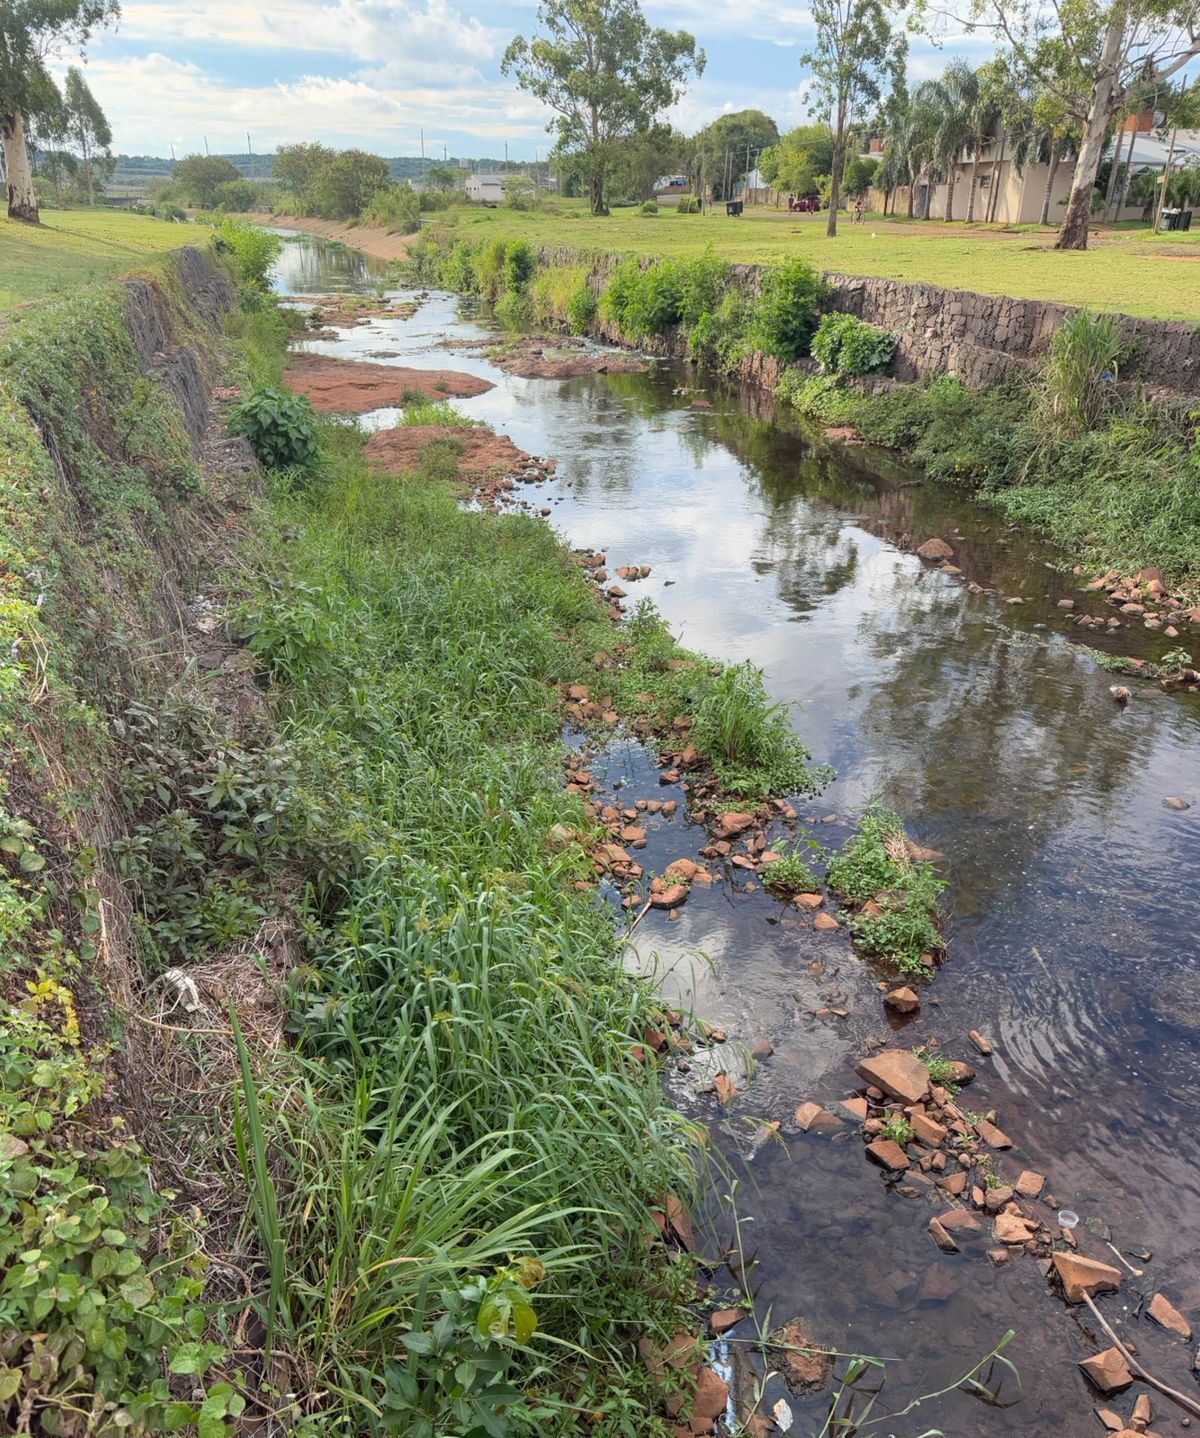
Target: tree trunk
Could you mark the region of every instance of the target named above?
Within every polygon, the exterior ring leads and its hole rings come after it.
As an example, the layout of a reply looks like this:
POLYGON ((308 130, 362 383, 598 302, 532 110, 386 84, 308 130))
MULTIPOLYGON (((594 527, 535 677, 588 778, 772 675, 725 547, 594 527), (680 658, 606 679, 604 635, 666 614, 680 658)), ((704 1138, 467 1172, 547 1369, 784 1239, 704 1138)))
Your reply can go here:
POLYGON ((953 222, 953 204, 957 172, 957 165, 952 162, 947 181, 947 189, 945 223, 953 222))
POLYGON ((981 163, 981 154, 982 142, 981 137, 976 137, 971 178, 971 186, 967 206, 966 223, 971 224, 974 219, 974 214, 981 163))
POLYGON ((1003 125, 1000 130, 997 159, 993 163, 993 169, 988 206, 985 218, 989 223, 994 221, 998 205, 999 190, 1005 156, 1007 133, 1003 125))
POLYGON ((8 218, 35 224, 40 223, 38 208, 25 138, 23 122, 20 112, 14 111, 0 115, 0 141, 3 145, 6 179, 8 218))
POLYGON ((842 171, 844 163, 845 145, 844 129, 840 126, 833 147, 829 216, 827 224, 827 235, 831 237, 836 236, 837 230, 838 209, 840 201, 842 171))
POLYGON ((589 185, 590 207, 592 216, 603 216, 608 214, 604 193, 604 177, 601 171, 595 170, 590 178, 589 185))
POLYGON ((1161 183, 1161 189, 1153 219, 1153 230, 1157 233, 1160 227, 1162 213, 1167 201, 1178 128, 1173 127, 1171 132, 1169 146, 1161 183))
POLYGON ((1113 218, 1115 222, 1119 222, 1125 205, 1132 171, 1133 157, 1136 140, 1136 132, 1132 132, 1130 138, 1130 142, 1123 174, 1121 178, 1118 198, 1113 218))
POLYGON ((1060 146, 1056 136, 1051 143, 1048 170, 1048 177, 1044 195, 1040 219, 1040 224, 1045 225, 1049 224, 1049 213, 1053 195, 1053 190, 1060 161, 1060 146))
POLYGON ((93 169, 92 168, 90 147, 87 140, 86 133, 80 136, 90 208, 95 206, 95 195, 93 169))
POLYGON ((916 183, 915 179, 911 179, 907 187, 907 218, 911 221, 914 217, 914 208, 916 183))
POLYGON ((1071 193, 1063 226, 1055 247, 1059 249, 1083 250, 1087 248, 1092 193, 1103 152, 1105 130, 1116 101, 1116 69, 1123 44, 1126 21, 1124 10, 1119 7, 1113 14, 1106 32, 1100 61, 1093 84, 1091 97, 1073 177, 1071 193))

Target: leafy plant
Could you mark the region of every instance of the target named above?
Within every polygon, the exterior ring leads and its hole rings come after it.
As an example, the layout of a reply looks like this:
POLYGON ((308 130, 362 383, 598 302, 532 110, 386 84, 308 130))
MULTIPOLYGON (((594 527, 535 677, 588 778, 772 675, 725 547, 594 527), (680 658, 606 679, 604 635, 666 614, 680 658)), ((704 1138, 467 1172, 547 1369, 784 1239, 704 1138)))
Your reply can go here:
POLYGON ((247 438, 260 462, 269 470, 281 470, 291 467, 308 470, 315 462, 318 452, 316 417, 307 398, 272 386, 259 389, 234 408, 229 421, 230 430, 247 438))
POLYGON ((820 889, 820 883, 809 866, 795 851, 783 853, 761 871, 766 887, 790 893, 811 892, 820 889))
POLYGON ((961 1083, 956 1077, 957 1071, 954 1062, 938 1051, 919 1046, 914 1051, 915 1055, 927 1068, 932 1082, 956 1093, 961 1083))
POLYGON ((880 1137, 892 1140, 903 1147, 913 1140, 914 1131, 910 1121, 904 1114, 893 1110, 889 1110, 887 1119, 880 1130, 880 1137))
POLYGON ((835 311, 822 316, 812 340, 812 352, 826 372, 854 376, 886 370, 890 363, 895 344, 895 337, 888 331, 869 325, 854 315, 835 311))
POLYGON ((769 703, 761 670, 749 662, 724 669, 715 677, 695 706, 693 741, 712 758, 721 783, 731 794, 750 795, 769 793, 779 795, 819 789, 827 776, 807 767, 808 752, 791 728, 787 705, 769 703))
POLYGON ((816 270, 806 260, 794 258, 767 270, 763 280, 763 292, 753 310, 749 339, 750 347, 784 360, 793 360, 809 354, 820 307, 829 289, 816 270))
POLYGON ((653 199, 648 199, 641 204, 639 208, 639 213, 644 216, 651 217, 659 215, 659 206, 657 201, 653 199))
POLYGON ((258 226, 226 216, 217 228, 213 240, 214 247, 232 255, 243 284, 260 291, 266 289, 271 267, 281 252, 282 244, 280 237, 258 226))
POLYGON ((583 284, 578 287, 572 295, 567 307, 567 320, 572 333, 582 335, 589 333, 595 320, 599 307, 599 301, 595 293, 589 285, 583 284))

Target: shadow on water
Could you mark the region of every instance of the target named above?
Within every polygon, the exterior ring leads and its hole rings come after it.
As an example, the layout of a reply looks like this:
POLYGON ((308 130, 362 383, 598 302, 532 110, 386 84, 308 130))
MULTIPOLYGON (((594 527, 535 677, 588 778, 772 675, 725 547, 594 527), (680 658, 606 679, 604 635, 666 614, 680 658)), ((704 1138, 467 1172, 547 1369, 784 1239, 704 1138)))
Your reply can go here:
MULTIPOLYGON (((1112 1318, 1161 1285, 1184 1311, 1200 1305, 1195 1254, 1200 1204, 1200 983, 1190 899, 1200 878, 1200 712, 1195 697, 1139 689, 1125 710, 1113 704, 1109 675, 1066 633, 1056 602, 1081 590, 1055 551, 946 489, 920 485, 888 458, 815 440, 765 396, 708 388, 703 409, 678 388, 703 383, 679 366, 554 382, 508 377, 478 351, 448 355, 441 340, 485 334, 486 320, 450 296, 433 294, 409 321, 375 319, 310 348, 353 358, 386 343, 404 364, 459 368, 487 376, 496 388, 459 406, 559 464, 554 480, 521 491, 572 544, 653 568, 630 598, 651 597, 684 641, 724 659, 753 659, 777 698, 797 704, 796 722, 817 759, 833 763, 840 777, 819 800, 801 806, 816 838, 835 846, 873 794, 898 808, 918 840, 949 855, 950 958, 904 1044, 936 1034, 949 1052, 965 1056, 967 1029, 982 1028, 997 1048, 970 1094, 970 1107, 995 1108, 1018 1146, 1000 1170, 1041 1169, 1057 1199, 1155 1251, 1142 1279, 1127 1278, 1112 1318), (923 564, 904 548, 938 533, 980 593, 923 564), (1194 805, 1183 813, 1162 806, 1169 794, 1194 805)), ((740 893, 731 878, 691 897, 674 924, 653 912, 637 932, 639 957, 745 1045, 769 1037, 776 1053, 756 1070, 730 1116, 707 1110, 723 1150, 742 1151, 746 1117, 783 1120, 786 1141, 763 1144, 744 1165, 740 1202, 758 1259, 753 1278, 761 1313, 808 1316, 824 1341, 905 1360, 888 1381, 891 1408, 956 1376, 1012 1326, 1024 1390, 1016 1408, 991 1409, 959 1392, 905 1420, 904 1432, 1092 1435, 1092 1397, 1073 1364, 1102 1344, 1053 1298, 1031 1258, 996 1268, 981 1254, 941 1255, 925 1232, 933 1200, 922 1182, 888 1186, 849 1132, 832 1140, 785 1131, 796 1103, 845 1095, 868 1037, 887 1032, 874 974, 838 936, 814 935, 760 889, 740 893), (813 1016, 837 996, 847 1018, 813 1016)), ((284 293, 375 286, 377 273, 315 246, 288 246, 281 268, 284 293)), ((649 840, 647 871, 697 849, 703 836, 681 824, 649 840)), ((1151 1364, 1179 1381, 1187 1356, 1142 1322, 1135 1335, 1151 1364)), ((1168 641, 1128 627, 1098 642, 1116 652, 1155 655, 1168 641)), ((652 782, 647 758, 616 751, 632 785, 652 782)), ((676 1074, 681 1100, 711 1106, 676 1074)))

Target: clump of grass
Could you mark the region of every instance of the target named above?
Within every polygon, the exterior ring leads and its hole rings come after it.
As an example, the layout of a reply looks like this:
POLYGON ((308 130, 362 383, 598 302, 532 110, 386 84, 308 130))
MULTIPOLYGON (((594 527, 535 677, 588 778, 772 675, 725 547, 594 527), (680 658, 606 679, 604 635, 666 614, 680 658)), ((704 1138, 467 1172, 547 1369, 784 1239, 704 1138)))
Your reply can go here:
POLYGON ((711 756, 721 785, 732 795, 788 795, 819 787, 821 780, 808 766, 809 753, 792 730, 787 705, 768 701, 762 670, 749 662, 724 669, 710 684, 695 709, 693 739, 701 751, 711 756))
POLYGON ((858 947, 865 953, 888 960, 907 975, 926 972, 923 957, 944 947, 938 926, 939 896, 945 885, 927 861, 914 861, 910 856, 907 836, 898 815, 881 805, 871 805, 862 818, 858 832, 829 863, 828 885, 857 909, 849 919, 858 947), (864 909, 869 902, 873 911, 864 909))
POLYGON ((762 877, 766 887, 789 893, 812 892, 819 889, 820 882, 804 859, 797 853, 793 851, 780 854, 778 858, 762 870, 762 877))
POLYGON ((880 1137, 894 1141, 903 1147, 912 1141, 914 1136, 914 1131, 910 1121, 904 1114, 893 1110, 889 1110, 887 1119, 880 1131, 880 1137))
POLYGON ((416 391, 417 399, 412 401, 406 400, 400 418, 401 426, 417 426, 432 425, 455 428, 469 428, 479 423, 464 414, 447 401, 429 400, 416 391))
POLYGON ((955 1062, 939 1052, 923 1047, 919 1047, 914 1050, 915 1055, 927 1068, 932 1082, 947 1089, 952 1093, 958 1091, 960 1083, 956 1076, 955 1062))
POLYGON ((1111 402, 1125 346, 1115 316, 1080 310, 1066 316, 1053 338, 1050 359, 1043 378, 1043 411, 1054 427, 1068 437, 1094 429, 1111 402))

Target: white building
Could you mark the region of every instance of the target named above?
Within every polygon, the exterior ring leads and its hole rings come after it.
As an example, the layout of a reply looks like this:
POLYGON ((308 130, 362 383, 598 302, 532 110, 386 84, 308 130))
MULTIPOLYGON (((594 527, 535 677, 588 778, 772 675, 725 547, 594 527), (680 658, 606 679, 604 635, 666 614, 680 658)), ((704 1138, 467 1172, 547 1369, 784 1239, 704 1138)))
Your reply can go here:
POLYGON ((467 197, 470 201, 487 205, 498 205, 504 201, 504 181, 500 175, 483 173, 470 175, 466 180, 465 187, 467 197))

